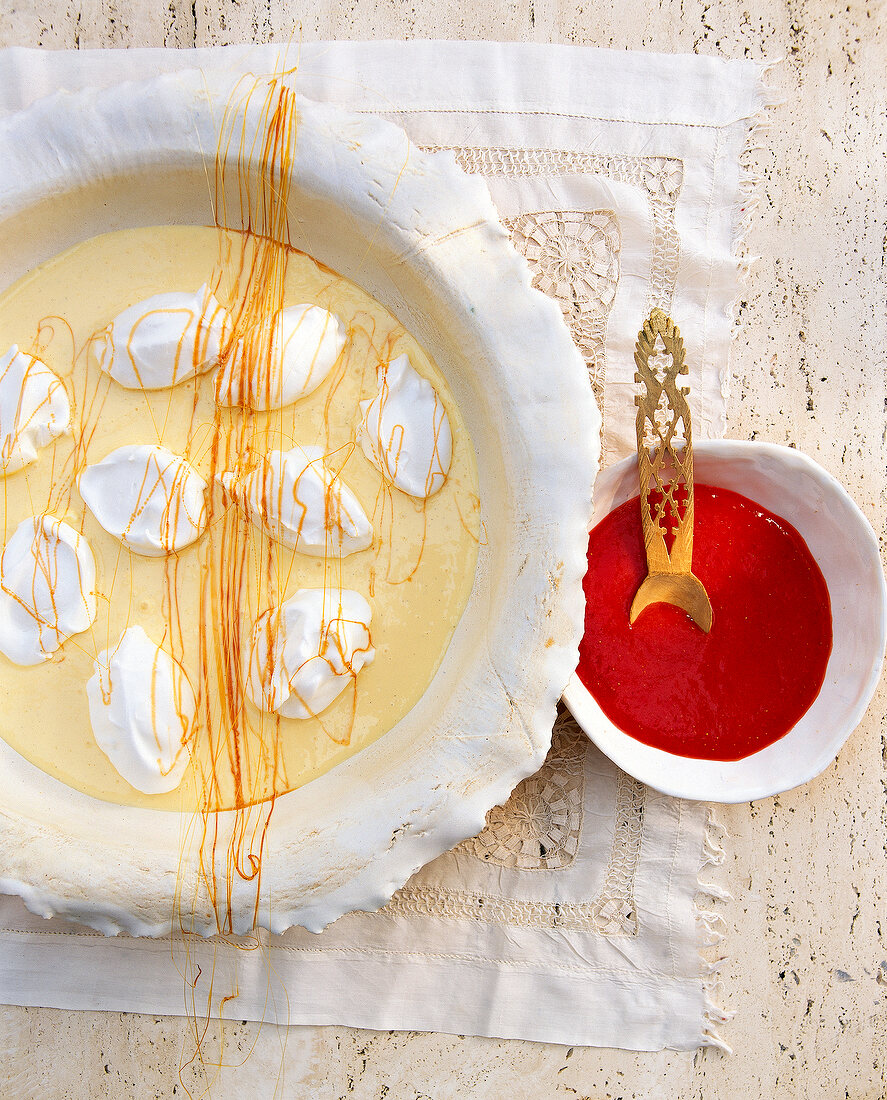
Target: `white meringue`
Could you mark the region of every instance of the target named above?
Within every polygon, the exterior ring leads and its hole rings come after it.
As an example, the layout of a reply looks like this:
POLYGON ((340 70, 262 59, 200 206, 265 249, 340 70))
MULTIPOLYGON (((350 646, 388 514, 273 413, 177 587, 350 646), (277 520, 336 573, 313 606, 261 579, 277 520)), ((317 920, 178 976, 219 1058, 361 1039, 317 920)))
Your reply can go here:
POLYGON ((282 604, 263 613, 253 626, 244 671, 246 695, 261 709, 290 718, 306 719, 317 715, 329 706, 375 656, 369 628, 373 612, 365 598, 354 590, 301 589, 282 604))
POLYGON ((123 310, 103 333, 98 353, 100 368, 125 388, 151 390, 168 388, 209 370, 217 364, 221 345, 228 322, 228 315, 205 283, 195 292, 174 292, 158 294, 123 310))
POLYGON ((39 450, 70 430, 70 406, 66 390, 61 380, 38 358, 19 351, 17 345, 13 345, 0 359, 0 474, 10 474, 35 461, 39 450))
POLYGON ((186 743, 194 723, 197 707, 194 691, 182 666, 151 640, 142 628, 137 625, 125 629, 114 647, 100 652, 94 662, 95 671, 86 686, 91 723, 96 742, 122 777, 134 788, 148 794, 159 794, 174 790, 180 783, 189 760, 186 743))
POLYGON ((185 459, 158 445, 126 445, 115 450, 100 462, 86 467, 79 478, 78 485, 83 501, 104 529, 136 553, 148 556, 160 556, 180 551, 200 537, 207 523, 206 491, 207 483, 185 459))
POLYGON ((394 486, 414 497, 427 498, 439 490, 446 480, 452 459, 452 434, 446 410, 435 388, 413 369, 407 355, 402 355, 383 367, 379 377, 379 390, 373 399, 359 403, 363 416, 358 435, 364 454, 394 486))
POLYGON ((302 553, 318 556, 326 554, 344 556, 366 549, 372 543, 373 531, 372 526, 356 496, 326 464, 324 451, 320 446, 295 446, 288 451, 271 450, 250 473, 242 476, 228 471, 221 475, 222 484, 233 497, 246 508, 253 522, 264 529, 270 537, 302 553))
POLYGON ((281 408, 311 393, 325 380, 340 354, 346 341, 346 328, 335 315, 319 306, 304 304, 280 309, 270 318, 255 325, 234 343, 216 379, 216 401, 223 406, 247 406, 258 411, 281 408))
POLYGON ((70 637, 88 629, 96 618, 95 561, 87 540, 68 524, 54 516, 44 514, 26 519, 18 526, 6 545, 0 558, 0 651, 18 665, 35 665, 47 660, 70 637))

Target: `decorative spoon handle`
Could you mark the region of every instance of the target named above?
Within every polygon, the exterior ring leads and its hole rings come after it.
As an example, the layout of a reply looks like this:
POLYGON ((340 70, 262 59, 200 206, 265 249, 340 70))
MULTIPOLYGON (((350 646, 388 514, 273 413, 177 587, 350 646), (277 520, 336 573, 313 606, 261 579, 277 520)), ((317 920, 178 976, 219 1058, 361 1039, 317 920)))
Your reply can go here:
POLYGON ((683 609, 704 632, 711 630, 712 607, 702 584, 692 573, 694 498, 692 430, 687 387, 678 386, 678 376, 688 373, 682 337, 671 319, 661 309, 654 309, 639 333, 635 351, 636 381, 644 384, 646 391, 635 398, 638 409, 636 424, 642 525, 649 573, 634 598, 630 612, 631 623, 650 603, 669 602, 683 609), (670 361, 663 369, 661 380, 655 364, 651 364, 659 340, 670 361))

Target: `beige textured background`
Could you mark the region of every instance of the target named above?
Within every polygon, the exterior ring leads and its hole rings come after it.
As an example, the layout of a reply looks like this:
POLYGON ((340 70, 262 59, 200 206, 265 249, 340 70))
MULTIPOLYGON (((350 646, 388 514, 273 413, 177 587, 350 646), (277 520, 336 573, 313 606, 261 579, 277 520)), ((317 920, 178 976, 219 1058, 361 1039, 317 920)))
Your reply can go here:
MULTIPOLYGON (((317 0, 311 5, 274 0, 0 0, 0 45, 63 47, 208 45, 287 38, 299 27, 304 38, 489 38, 545 41, 778 60, 770 81, 785 96, 756 159, 762 178, 761 201, 750 220, 749 251, 760 256, 738 311, 742 329, 734 351, 728 434, 795 444, 835 474, 855 497, 883 539, 887 514, 887 395, 885 297, 887 266, 887 121, 884 88, 887 54, 882 3, 836 0, 622 0, 612 6, 605 0, 493 0, 469 5, 449 0, 317 0)), ((589 1097, 612 1100, 769 1097, 881 1100, 887 1093, 887 725, 883 682, 866 719, 832 768, 806 788, 756 805, 727 808, 720 816, 731 832, 725 878, 736 899, 721 907, 730 930, 722 1003, 738 1015, 723 1031, 736 1053, 636 1054, 445 1036, 377 1033, 330 1027, 282 1029, 232 1024, 207 1036, 207 1059, 231 1063, 212 1081, 187 1068, 181 1075, 196 1096, 209 1084, 212 1097, 345 1097, 361 1100, 589 1097)), ((187 1020, 2 1008, 0 1012, 0 1095, 3 1099, 185 1096, 178 1074, 180 1051, 194 1048, 187 1020)))

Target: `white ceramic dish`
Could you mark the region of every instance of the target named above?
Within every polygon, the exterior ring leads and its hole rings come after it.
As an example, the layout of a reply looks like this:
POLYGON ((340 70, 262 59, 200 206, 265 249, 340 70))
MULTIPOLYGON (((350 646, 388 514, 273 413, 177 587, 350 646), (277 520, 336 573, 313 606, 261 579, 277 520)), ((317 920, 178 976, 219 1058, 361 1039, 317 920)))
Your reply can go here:
MULTIPOLYGON (((810 709, 781 740, 737 762, 706 761, 674 755, 641 743, 613 725, 575 674, 564 695, 565 703, 594 743, 625 771, 668 795, 733 804, 774 795, 809 781, 829 765, 861 719, 874 692, 882 669, 887 635, 887 593, 877 540, 868 521, 838 482, 812 460, 792 449, 769 444, 723 440, 694 443, 694 474, 697 482, 716 485, 741 493, 791 523, 802 535, 825 577, 831 599, 833 623, 833 646, 822 689, 810 709)), ((638 493, 636 460, 633 455, 598 475, 592 528, 609 512, 638 493)))
MULTIPOLYGON (((531 288, 529 270, 511 246, 481 180, 461 174, 450 154, 420 154, 391 123, 300 100, 288 228, 292 243, 360 284, 393 312, 427 349, 444 372, 469 426, 477 457, 486 542, 481 548, 472 595, 440 669, 419 704, 386 736, 325 775, 276 801, 265 841, 257 921, 274 932, 296 923, 317 931, 348 910, 378 908, 423 864, 483 827, 486 812, 540 766, 547 751, 556 703, 576 663, 582 624, 581 586, 600 424, 583 361, 569 337, 557 304, 531 288)), ((212 162, 233 81, 190 71, 104 93, 53 96, 0 125, 0 288, 54 253, 103 231, 139 225, 211 223, 212 162)), ((174 919, 203 934, 215 933, 218 921, 197 866, 204 824, 174 813, 128 809, 91 799, 49 778, 0 741, 0 889, 20 894, 36 913, 67 915, 109 933, 164 934, 174 919)), ((231 882, 225 926, 243 932, 254 925, 257 882, 231 882)), ((232 814, 217 814, 208 825, 220 878, 235 825, 232 814)), ((262 124, 262 93, 245 106, 244 149, 262 124)))

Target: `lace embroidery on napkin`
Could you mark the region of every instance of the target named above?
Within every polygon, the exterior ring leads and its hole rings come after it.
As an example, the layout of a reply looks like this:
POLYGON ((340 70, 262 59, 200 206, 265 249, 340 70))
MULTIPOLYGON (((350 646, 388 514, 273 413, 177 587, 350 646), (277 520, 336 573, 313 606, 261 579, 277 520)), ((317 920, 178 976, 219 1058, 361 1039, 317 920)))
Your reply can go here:
MULTIPOLYGON (((637 934, 638 927, 633 894, 635 874, 640 856, 643 827, 645 787, 620 771, 617 780, 614 834, 604 879, 598 895, 587 902, 548 902, 514 898, 496 894, 455 890, 432 884, 407 885, 397 892, 384 910, 392 915, 492 922, 539 928, 598 933, 610 936, 637 934)), ((518 785, 505 805, 490 810, 484 831, 456 847, 452 855, 466 854, 490 864, 522 871, 556 871, 570 865, 578 852, 581 833, 585 767, 590 744, 571 716, 563 711, 554 725, 551 750, 541 770, 518 785)))
POLYGON ((605 345, 608 317, 615 297, 619 274, 620 229, 614 210, 568 211, 553 210, 521 214, 515 218, 502 219, 515 246, 527 259, 534 271, 533 285, 558 301, 575 342, 585 358, 593 391, 599 406, 602 410, 605 375, 605 345))
MULTIPOLYGON (((650 307, 659 307, 669 312, 676 282, 680 252, 680 241, 675 222, 675 207, 683 184, 684 168, 681 159, 662 156, 638 157, 592 153, 568 150, 496 148, 458 146, 450 148, 463 170, 485 176, 521 177, 547 175, 584 174, 598 175, 639 187, 646 195, 650 205, 652 228, 650 293, 650 307)), ((439 151, 443 146, 424 146, 431 151, 439 151)))
POLYGON ((585 743, 581 731, 561 721, 553 731, 551 750, 541 770, 518 785, 505 805, 493 809, 488 813, 486 826, 479 835, 464 842, 459 848, 490 864, 533 871, 563 868, 572 864, 579 849, 583 811, 585 743))

